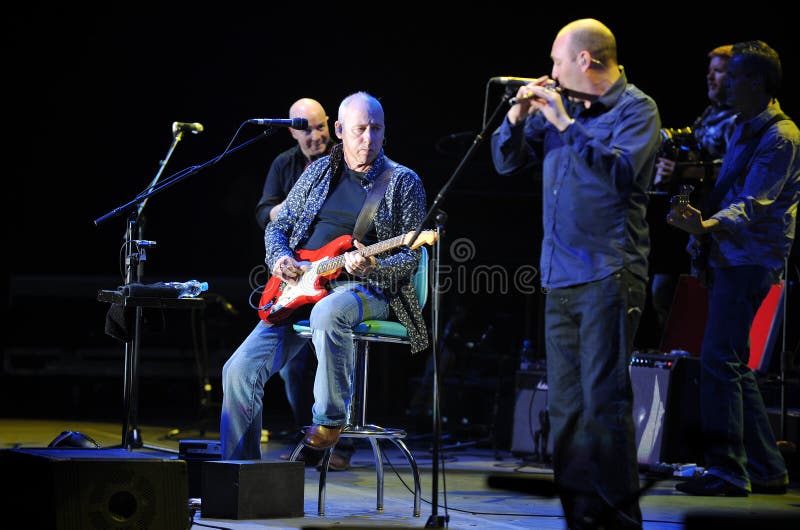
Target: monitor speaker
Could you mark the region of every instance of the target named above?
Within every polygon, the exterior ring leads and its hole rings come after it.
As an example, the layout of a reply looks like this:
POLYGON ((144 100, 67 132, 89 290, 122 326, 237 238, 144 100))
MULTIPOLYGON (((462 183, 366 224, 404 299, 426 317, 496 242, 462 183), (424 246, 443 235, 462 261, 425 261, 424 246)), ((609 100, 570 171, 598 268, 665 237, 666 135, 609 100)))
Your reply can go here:
POLYGON ((165 459, 119 449, 101 449, 19 448, 0 450, 0 467, 3 471, 2 492, 0 496, 0 512, 24 519, 19 527, 64 530, 77 530, 147 528, 153 530, 189 529, 190 525, 186 462, 175 459, 165 459))
POLYGON ((253 519, 299 517, 304 514, 304 488, 305 470, 304 463, 299 461, 229 460, 213 460, 203 462, 201 475, 202 511, 204 517, 228 519, 253 519))

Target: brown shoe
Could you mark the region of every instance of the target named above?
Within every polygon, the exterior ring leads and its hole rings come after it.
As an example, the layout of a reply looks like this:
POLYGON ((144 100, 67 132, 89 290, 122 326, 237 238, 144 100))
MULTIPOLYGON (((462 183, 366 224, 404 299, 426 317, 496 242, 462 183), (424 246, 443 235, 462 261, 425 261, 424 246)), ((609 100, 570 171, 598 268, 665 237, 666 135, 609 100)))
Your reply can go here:
POLYGON ((303 444, 308 447, 315 449, 322 450, 332 447, 338 442, 342 427, 340 426, 333 426, 329 427, 324 425, 314 424, 307 432, 303 440, 303 444))
MULTIPOLYGON (((304 447, 301 451, 296 461, 300 461, 304 462, 306 467, 316 467, 320 465, 323 455, 320 451, 317 451, 307 447, 304 447)), ((285 453, 278 456, 280 460, 288 461, 291 457, 291 453, 285 453)))
MULTIPOLYGON (((346 456, 341 454, 334 451, 331 454, 329 461, 328 470, 331 471, 345 471, 349 470, 350 466, 350 456, 346 456)), ((316 466, 319 471, 322 467, 321 462, 316 466)))

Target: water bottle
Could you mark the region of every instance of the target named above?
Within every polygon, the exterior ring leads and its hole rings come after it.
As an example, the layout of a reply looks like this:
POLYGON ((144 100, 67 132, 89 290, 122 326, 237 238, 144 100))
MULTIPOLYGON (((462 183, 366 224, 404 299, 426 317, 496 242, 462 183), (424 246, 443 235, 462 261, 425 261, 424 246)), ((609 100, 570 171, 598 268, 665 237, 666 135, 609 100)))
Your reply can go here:
POLYGON ((164 285, 171 288, 175 289, 179 298, 194 298, 199 297, 200 293, 208 290, 208 283, 192 279, 185 282, 165 282, 164 285))

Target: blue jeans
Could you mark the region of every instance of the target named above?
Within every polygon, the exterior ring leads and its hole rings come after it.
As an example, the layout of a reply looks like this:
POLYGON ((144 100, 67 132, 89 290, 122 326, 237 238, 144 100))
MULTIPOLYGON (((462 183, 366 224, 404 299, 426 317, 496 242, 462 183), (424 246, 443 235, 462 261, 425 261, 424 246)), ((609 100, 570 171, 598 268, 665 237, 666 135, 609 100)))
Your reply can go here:
POLYGON ((551 290, 546 298, 545 323, 549 412, 554 443, 553 460, 554 476, 568 525, 574 527, 587 517, 611 524, 624 520, 626 527, 640 527, 642 519, 638 501, 639 480, 635 430, 632 413, 633 392, 629 372, 634 336, 646 301, 646 282, 623 270, 598 281, 551 290))
MULTIPOLYGON (((222 373, 223 397, 220 430, 223 459, 261 459, 260 439, 262 423, 264 385, 271 376, 278 372, 301 351, 308 341, 296 335, 290 324, 270 326, 259 320, 255 328, 225 363, 222 373)), ((354 366, 354 345, 349 333, 361 321, 369 319, 385 319, 389 311, 388 302, 384 296, 359 283, 347 282, 336 285, 332 292, 316 303, 311 311, 310 322, 312 338, 318 361, 314 384, 314 401, 312 419, 314 423, 329 426, 345 425, 351 395, 354 366)))
POLYGON ((313 404, 313 383, 316 371, 317 363, 314 351, 310 344, 306 344, 295 356, 280 369, 279 373, 284 382, 286 396, 294 417, 297 429, 310 424, 312 420, 311 412, 313 404))
POLYGON ((738 266, 726 268, 713 269, 709 297, 709 313, 701 353, 701 417, 705 447, 705 464, 709 473, 747 490, 751 488, 751 480, 767 484, 785 484, 788 480, 787 468, 777 445, 754 374, 747 365, 749 358, 749 334, 755 314, 770 288, 772 279, 769 269, 757 266, 738 266))
MULTIPOLYGON (((297 437, 293 439, 295 443, 299 442, 303 434, 302 428, 312 423, 312 409, 314 401, 313 392, 313 385, 316 372, 317 362, 315 352, 311 344, 307 342, 300 350, 279 372, 284 382, 285 393, 294 417, 297 437)), ((355 451, 352 438, 341 438, 334 448, 334 452, 351 458, 355 451)), ((310 447, 305 450, 310 451, 310 447)))

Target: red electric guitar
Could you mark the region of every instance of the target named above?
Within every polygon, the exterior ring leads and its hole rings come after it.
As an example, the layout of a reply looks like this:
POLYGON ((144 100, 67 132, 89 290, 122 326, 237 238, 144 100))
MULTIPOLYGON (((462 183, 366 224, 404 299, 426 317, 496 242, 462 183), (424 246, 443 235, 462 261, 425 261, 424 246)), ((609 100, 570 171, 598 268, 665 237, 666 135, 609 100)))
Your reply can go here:
MULTIPOLYGON (((302 249, 296 252, 295 260, 308 262, 308 268, 302 275, 296 285, 291 285, 276 276, 272 276, 264 287, 259 303, 258 312, 261 319, 270 324, 276 324, 285 320, 295 311, 305 305, 315 303, 328 294, 327 283, 339 276, 344 265, 344 253, 353 249, 352 235, 342 235, 317 250, 308 250, 302 249)), ((406 244, 413 250, 424 244, 432 244, 437 240, 438 234, 434 229, 421 232, 412 243, 411 239, 415 232, 409 232, 363 248, 358 252, 366 258, 406 244)))

